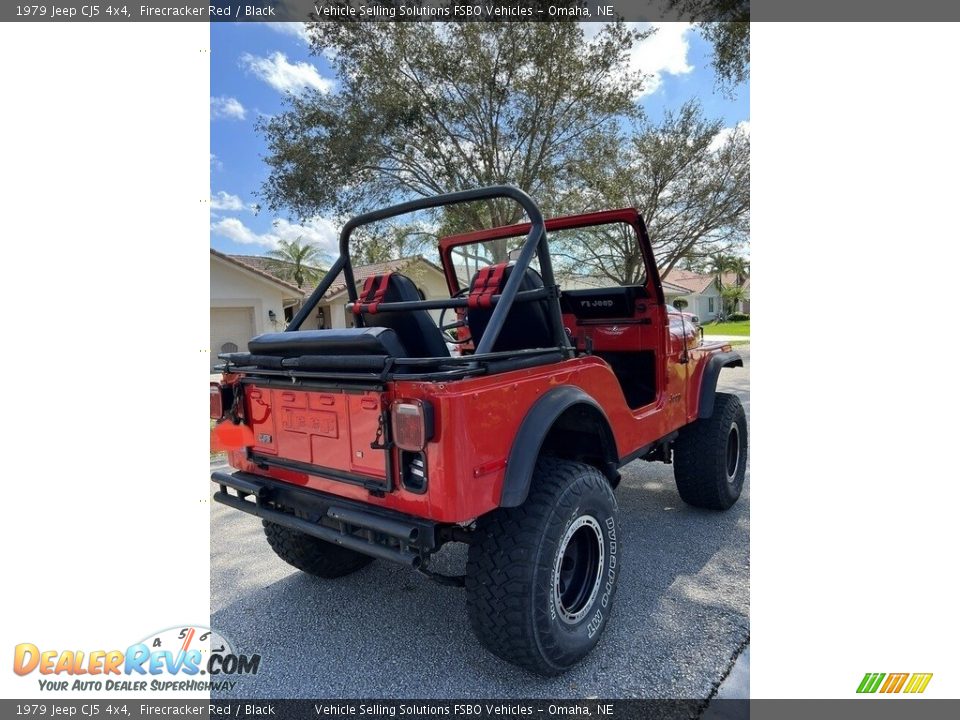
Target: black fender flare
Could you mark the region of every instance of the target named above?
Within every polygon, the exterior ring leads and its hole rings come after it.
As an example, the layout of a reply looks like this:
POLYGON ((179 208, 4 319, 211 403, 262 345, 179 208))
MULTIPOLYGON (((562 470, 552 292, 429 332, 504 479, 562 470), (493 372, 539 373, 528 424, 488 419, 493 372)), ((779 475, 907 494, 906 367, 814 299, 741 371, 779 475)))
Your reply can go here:
POLYGON ((600 438, 604 453, 611 467, 615 468, 618 462, 616 444, 608 418, 599 403, 583 390, 574 386, 561 386, 551 390, 536 401, 526 414, 515 436, 508 458, 501 493, 500 507, 516 507, 522 505, 528 494, 535 466, 545 439, 557 420, 564 412, 577 405, 584 405, 597 412, 602 417, 604 437, 600 438))
POLYGON ((732 352, 722 352, 711 355, 706 361, 706 365, 701 376, 698 417, 702 419, 712 417, 717 384, 721 369, 728 367, 743 367, 743 361, 739 353, 732 352))

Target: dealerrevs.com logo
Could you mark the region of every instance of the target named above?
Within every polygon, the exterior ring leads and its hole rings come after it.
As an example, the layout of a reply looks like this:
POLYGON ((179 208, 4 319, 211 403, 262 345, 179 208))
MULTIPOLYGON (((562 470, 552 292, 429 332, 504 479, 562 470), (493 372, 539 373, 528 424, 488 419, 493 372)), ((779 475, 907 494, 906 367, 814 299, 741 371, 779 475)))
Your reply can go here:
POLYGON ((923 693, 933 676, 932 673, 868 673, 864 675, 856 691, 859 694, 871 694, 875 693, 890 694, 904 693, 909 694, 918 694, 923 693))
POLYGON ((38 675, 39 689, 45 691, 190 691, 231 690, 238 683, 233 677, 258 673, 262 657, 258 654, 248 655, 237 653, 230 642, 214 630, 202 626, 187 625, 170 628, 151 634, 123 650, 69 650, 43 649, 32 643, 20 643, 14 647, 13 671, 20 676, 38 675))

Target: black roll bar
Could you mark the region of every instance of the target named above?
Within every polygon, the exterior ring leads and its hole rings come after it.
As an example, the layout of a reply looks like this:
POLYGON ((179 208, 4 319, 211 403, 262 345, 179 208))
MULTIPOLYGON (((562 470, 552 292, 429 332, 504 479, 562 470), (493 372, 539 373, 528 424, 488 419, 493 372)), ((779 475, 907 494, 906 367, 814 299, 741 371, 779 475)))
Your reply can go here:
MULTIPOLYGON (((531 221, 531 226, 516 261, 514 269, 496 303, 488 325, 476 349, 476 356, 490 352, 500 333, 510 310, 517 297, 520 284, 536 251, 539 260, 540 270, 548 296, 552 296, 549 312, 552 336, 557 347, 570 348, 569 340, 563 327, 555 280, 548 248, 545 223, 542 213, 531 197, 518 188, 506 185, 498 185, 414 200, 356 216, 345 224, 340 234, 339 245, 340 255, 318 286, 288 326, 287 331, 296 331, 317 305, 339 274, 343 272, 350 303, 356 303, 358 298, 349 251, 349 241, 354 229, 371 223, 422 210, 469 202, 499 198, 512 199, 522 207, 531 221)), ((381 303, 379 310, 435 309, 441 307, 463 307, 467 300, 451 298, 443 301, 381 303)), ((537 299, 529 296, 522 300, 537 299)))
POLYGON ((299 329, 303 322, 310 314, 319 302, 343 269, 347 261, 341 254, 330 268, 317 287, 291 321, 285 331, 295 331, 299 329))
MULTIPOLYGON (((460 297, 444 299, 409 301, 400 301, 388 303, 379 303, 377 312, 384 312, 420 309, 427 310, 468 307, 469 302, 467 298, 460 297)), ((525 302, 547 299, 552 295, 546 287, 534 290, 519 291, 514 300, 518 302, 525 302)), ((493 306, 502 301, 504 295, 495 295, 490 297, 490 302, 493 306)), ((354 303, 347 303, 348 310, 353 308, 354 303)))

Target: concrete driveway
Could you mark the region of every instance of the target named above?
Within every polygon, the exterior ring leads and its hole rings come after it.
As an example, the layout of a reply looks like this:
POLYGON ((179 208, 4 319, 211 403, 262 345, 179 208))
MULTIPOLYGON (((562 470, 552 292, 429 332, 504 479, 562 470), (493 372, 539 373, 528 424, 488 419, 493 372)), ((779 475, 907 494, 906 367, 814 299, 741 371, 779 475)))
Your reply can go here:
MULTIPOLYGON (((625 558, 613 614, 600 645, 581 665, 561 677, 548 680, 533 676, 490 655, 474 640, 467 622, 463 590, 438 585, 418 573, 384 562, 376 562, 356 574, 334 581, 321 581, 294 570, 274 555, 263 536, 260 520, 211 502, 211 624, 243 652, 262 654, 260 674, 239 678, 234 691, 216 697, 281 698, 707 698, 712 694, 749 638, 749 470, 741 501, 725 514, 685 507, 676 492, 671 466, 635 462, 623 469, 623 481, 617 492, 623 527, 625 558)), ((739 394, 749 412, 749 346, 736 348, 745 359, 745 368, 723 370, 720 389, 739 394)), ((466 547, 452 543, 436 557, 434 570, 462 574, 466 547)))

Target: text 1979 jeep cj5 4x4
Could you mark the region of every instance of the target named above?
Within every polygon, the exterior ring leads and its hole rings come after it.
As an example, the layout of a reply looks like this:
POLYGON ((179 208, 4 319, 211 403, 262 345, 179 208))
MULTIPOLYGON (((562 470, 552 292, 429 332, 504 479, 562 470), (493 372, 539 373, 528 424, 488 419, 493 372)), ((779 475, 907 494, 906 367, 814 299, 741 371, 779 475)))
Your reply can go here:
POLYGON ((215 471, 216 501, 262 518, 268 543, 284 561, 323 579, 347 575, 379 557, 426 571, 432 554, 449 541, 469 543, 465 578, 438 578, 465 585, 470 624, 483 645, 498 656, 542 675, 559 674, 579 661, 596 645, 608 620, 624 556, 615 495, 620 467, 635 459, 673 461, 679 494, 691 506, 727 510, 740 496, 748 454, 745 412, 736 396, 715 392, 720 369, 743 364, 741 358, 721 343, 704 344, 681 315, 668 311, 645 225, 635 209, 624 209, 545 221, 537 205, 519 189, 502 186, 455 193, 406 203, 355 217, 341 231, 339 257, 285 332, 261 335, 249 341, 249 352, 224 354, 223 379, 210 388, 215 442, 228 449, 233 473, 215 471), (438 249, 451 297, 425 300, 412 279, 396 272, 368 277, 358 293, 349 252, 350 233, 362 225, 425 209, 492 198, 511 198, 522 206, 531 222, 441 239, 438 249), (646 271, 636 286, 560 290, 554 279, 547 233, 586 243, 613 232, 634 242, 646 271), (340 329, 298 330, 342 272, 356 327, 340 329))

